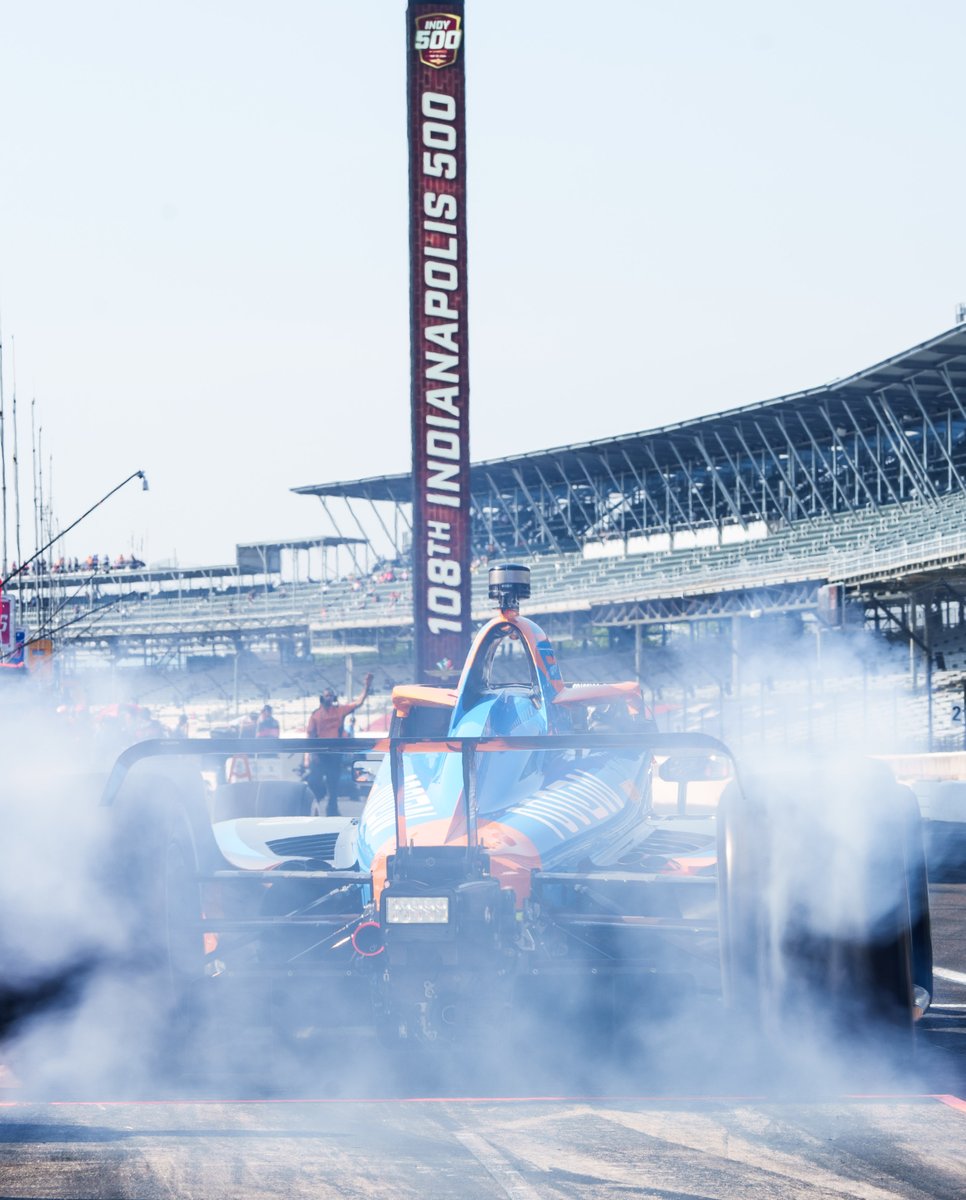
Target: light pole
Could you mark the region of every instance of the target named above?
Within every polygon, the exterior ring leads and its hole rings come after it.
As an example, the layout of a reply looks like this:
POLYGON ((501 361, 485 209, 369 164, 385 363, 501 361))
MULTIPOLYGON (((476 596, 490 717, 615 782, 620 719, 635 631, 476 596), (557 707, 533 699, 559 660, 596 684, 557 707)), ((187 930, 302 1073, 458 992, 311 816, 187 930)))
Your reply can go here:
POLYGON ((78 525, 128 483, 137 478, 141 478, 143 491, 149 491, 147 477, 142 469, 134 472, 119 483, 69 525, 59 532, 29 558, 17 566, 17 570, 5 576, 0 583, 1 592, 11 580, 21 573, 49 549, 54 544, 78 525))
MULTIPOLYGON (((142 481, 142 491, 148 491, 148 480, 143 470, 137 470, 117 484, 69 525, 58 533, 40 548, 29 558, 22 563, 18 563, 17 570, 6 575, 0 581, 0 596, 6 588, 8 583, 16 577, 19 583, 23 572, 59 540, 78 525, 127 484, 137 477, 142 481)), ((22 598, 18 590, 17 620, 19 624, 23 617, 22 598)), ((41 614, 38 600, 38 618, 41 614)))

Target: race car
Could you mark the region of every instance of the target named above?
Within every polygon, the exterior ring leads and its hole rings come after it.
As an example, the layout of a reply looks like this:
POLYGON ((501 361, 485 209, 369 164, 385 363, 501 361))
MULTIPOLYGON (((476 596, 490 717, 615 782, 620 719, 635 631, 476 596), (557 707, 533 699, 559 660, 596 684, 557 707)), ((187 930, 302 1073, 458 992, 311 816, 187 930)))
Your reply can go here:
MULTIPOLYGON (((357 772, 375 776, 360 818, 309 816, 302 784, 281 778, 237 779, 234 764, 267 751, 255 740, 142 742, 120 756, 104 795, 124 832, 127 895, 139 916, 136 939, 141 960, 151 959, 178 1012, 208 989, 242 996, 275 1023, 302 1031, 323 1013, 327 1025, 365 1022, 391 1043, 456 1043, 524 1011, 566 1022, 595 1013, 640 1014, 654 998, 701 997, 764 1030, 819 1010, 832 1022, 879 1023, 906 1039, 931 1000, 932 972, 927 884, 916 801, 879 763, 824 763, 812 757, 777 769, 740 771, 725 745, 708 736, 661 733, 648 715, 638 683, 566 684, 547 636, 519 611, 529 594, 528 568, 508 563, 490 570, 490 594, 500 609, 475 638, 455 689, 407 685, 394 689, 390 737, 354 740, 357 772)), ((347 753, 345 740, 284 739, 271 753, 347 753)))

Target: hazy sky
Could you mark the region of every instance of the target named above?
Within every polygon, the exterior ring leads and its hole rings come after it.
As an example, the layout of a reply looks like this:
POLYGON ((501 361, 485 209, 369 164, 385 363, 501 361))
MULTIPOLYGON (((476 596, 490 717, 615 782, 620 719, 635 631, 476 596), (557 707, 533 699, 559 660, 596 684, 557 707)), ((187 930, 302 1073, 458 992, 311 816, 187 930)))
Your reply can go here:
MULTIPOLYGON (((7 409, 13 388, 11 336, 15 339, 25 557, 32 542, 30 400, 42 429, 45 484, 62 527, 136 468, 148 472, 149 494, 130 484, 68 538, 70 553, 130 551, 187 563, 231 561, 236 541, 322 533, 321 508, 289 487, 408 469, 408 303, 404 0, 339 0, 108 2, 101 0, 0 0, 0 286, 7 409)), ((915 5, 887 0, 671 1, 467 0, 468 173, 472 457, 490 457, 637 430, 828 382, 952 326, 956 303, 965 299, 963 64, 966 7, 951 0, 915 5)))

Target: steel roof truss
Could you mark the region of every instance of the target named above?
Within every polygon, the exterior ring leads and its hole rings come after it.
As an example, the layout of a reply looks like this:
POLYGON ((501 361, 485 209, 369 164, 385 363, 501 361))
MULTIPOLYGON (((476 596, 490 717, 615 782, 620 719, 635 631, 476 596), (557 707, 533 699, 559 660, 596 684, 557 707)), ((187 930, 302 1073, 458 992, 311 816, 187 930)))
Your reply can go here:
POLYGON ((889 433, 890 443, 897 456, 905 467, 907 472, 926 499, 938 499, 938 494, 921 465, 918 458, 910 447, 902 429, 901 425, 886 397, 884 389, 876 393, 879 403, 879 408, 868 396, 867 399, 878 420, 884 423, 889 433))
MULTIPOLYGON (((856 461, 854 461, 845 447, 844 440, 839 435, 826 408, 822 405, 821 410, 823 418, 828 426, 833 439, 833 445, 837 442, 843 456, 855 480, 859 484, 866 495, 872 508, 878 511, 879 505, 867 485, 864 477, 856 461)), ((859 506, 853 502, 852 509, 859 506)))
POLYGON ((487 538, 486 547, 496 546, 496 536, 494 531, 492 513, 495 506, 493 495, 492 483, 488 477, 487 482, 488 492, 486 505, 476 507, 487 538))
MULTIPOLYGON (((588 514, 578 489, 574 485, 573 481, 567 476, 559 459, 555 458, 553 461, 563 480, 572 501, 576 502, 580 509, 585 521, 588 526, 593 524, 593 520, 588 518, 588 514)), ((578 545, 581 543, 582 538, 575 534, 575 539, 578 545)))
POLYGON ((650 497, 646 482, 646 476, 639 476, 636 468, 626 449, 622 448, 622 453, 632 474, 638 485, 642 499, 645 524, 647 520, 647 508, 649 504, 661 528, 670 536, 673 528, 650 497))
MULTIPOLYGON (((747 523, 740 509, 734 501, 724 483, 720 478, 718 465, 713 461, 704 444, 703 439, 700 435, 695 435, 693 439, 708 468, 714 486, 720 493, 726 505, 733 516, 743 529, 747 530, 747 523)), ((720 528, 721 522, 717 522, 720 528)))
MULTIPOLYGON (((368 503, 379 524, 393 548, 397 558, 401 553, 401 548, 398 544, 393 534, 389 531, 378 510, 374 501, 369 496, 368 503)), ((394 507, 398 508, 398 504, 394 507)))
MULTIPOLYGON (((774 420, 784 436, 789 454, 796 461, 807 481, 810 491, 811 497, 817 501, 827 516, 831 518, 833 514, 817 484, 814 471, 814 455, 812 463, 806 463, 800 454, 784 422, 784 417, 776 414, 774 420)), ((802 504, 803 510, 806 505, 802 504)))
POLYGON ((666 500, 672 501, 678 510, 685 525, 690 527, 690 523, 687 515, 681 506, 673 489, 670 484, 670 480, 662 475, 662 469, 653 451, 649 445, 645 447, 647 453, 651 459, 664 485, 666 500))
MULTIPOLYGON (((773 491, 767 477, 763 460, 761 468, 758 472, 759 478, 763 491, 767 493, 773 504, 775 513, 783 519, 788 519, 782 509, 780 500, 773 491)), ((757 463, 747 443, 742 430, 739 427, 736 431, 736 435, 744 448, 750 459, 757 469, 757 463)))
MULTIPOLYGON (((788 491, 789 498, 794 505, 800 509, 806 521, 810 523, 812 519, 805 506, 798 497, 794 484, 786 472, 776 451, 772 445, 770 439, 761 427, 760 423, 756 420, 754 424, 762 440, 763 445, 771 457, 778 472, 788 491)), ((793 518, 788 513, 781 514, 791 523, 793 518)))
POLYGON ((539 466, 536 462, 534 466, 542 485, 557 507, 557 510, 560 516, 575 544, 579 544, 579 538, 570 521, 568 507, 566 504, 561 503, 559 498, 555 496, 554 492, 545 478, 539 466))
POLYGON ((515 544, 524 545, 524 540, 521 534, 519 523, 515 514, 508 505, 501 489, 495 483, 491 474, 487 472, 487 477, 495 494, 508 518, 515 537, 515 544))
MULTIPOLYGON (((344 539, 344 544, 354 565, 360 574, 365 574, 358 562, 354 552, 352 540, 345 538, 338 523, 333 516, 324 495, 319 495, 319 499, 328 518, 332 526, 335 530, 337 536, 344 539)), ((336 547, 336 561, 338 564, 338 547, 336 547)))
MULTIPOLYGON (((896 457, 899 467, 897 482, 901 498, 903 475, 907 475, 918 489, 916 473, 909 468, 904 446, 896 443, 896 436, 890 425, 880 413, 872 396, 866 395, 865 399, 876 421, 879 431, 884 433, 889 445, 896 457)), ((880 404, 882 400, 881 393, 878 397, 880 404)), ((899 439, 901 443, 905 439, 899 439)))
POLYGON ((525 483, 519 468, 513 466, 512 471, 517 481, 519 487, 527 501, 531 511, 536 517, 543 530, 550 545, 552 545, 556 553, 562 553, 561 549, 556 537, 545 519, 543 511, 542 504, 535 504, 531 495, 525 483))
POLYGON ((851 422, 857 436, 861 441, 875 469, 877 480, 884 484, 890 496, 894 502, 901 505, 903 501, 893 488, 887 472, 883 468, 880 461, 880 457, 869 444, 863 432, 857 419, 847 401, 843 399, 840 404, 851 422))
POLYGON ((691 466, 686 464, 678 449, 677 445, 672 440, 671 446, 688 481, 689 496, 696 496, 711 525, 717 527, 718 523, 715 515, 708 507, 699 489, 696 490, 696 484, 691 466))
MULTIPOLYGON (((346 499, 346 506, 356 526, 364 541, 366 548, 371 550, 371 541, 366 533, 364 528, 359 520, 358 516, 352 506, 348 496, 346 499)), ((350 553, 354 561, 358 567, 358 563, 350 546, 350 553)), ((368 575, 368 567, 361 572, 368 575)))
MULTIPOLYGON (((634 510, 634 506, 629 504, 623 499, 620 505, 622 512, 629 512, 642 536, 646 536, 647 530, 634 510)), ((616 490, 622 497, 626 496, 626 489, 619 484, 605 458, 601 455, 601 459, 610 478, 616 490)))
POLYGON ((883 410, 887 416, 900 442, 906 449, 906 461, 914 466, 917 477, 926 493, 930 493, 932 499, 939 499, 939 493, 930 479, 925 459, 921 460, 907 439, 900 416, 888 399, 884 388, 880 393, 880 398, 883 410))
POLYGON ((715 437, 721 447, 722 453, 734 472, 736 484, 736 502, 740 503, 740 491, 744 490, 749 503, 752 515, 758 520, 767 520, 766 514, 761 511, 760 504, 743 479, 739 462, 732 458, 720 434, 715 430, 715 437))
MULTIPOLYGON (((841 495, 844 508, 848 511, 852 512, 852 507, 849 503, 848 498, 828 461, 814 437, 801 412, 797 412, 797 416, 812 447, 813 453, 817 455, 827 472, 832 484, 832 492, 833 510, 835 506, 835 495, 836 491, 841 495)), ((816 478, 815 483, 816 490, 820 488, 819 482, 816 478)))
POLYGON ((948 390, 964 420, 966 420, 966 412, 951 378, 947 365, 943 364, 938 370, 945 383, 948 390))
POLYGON ((594 496, 596 515, 585 536, 599 536, 607 511, 608 505, 604 500, 599 486, 587 469, 582 457, 578 460, 581 469, 594 496))
POLYGON ((929 417, 922 403, 915 381, 911 379, 906 385, 907 389, 913 397, 923 417, 924 427, 923 447, 925 456, 927 442, 926 431, 931 432, 950 471, 955 478, 960 490, 966 490, 962 480, 944 443, 942 438, 937 431, 933 422, 929 417))
POLYGON ((596 517, 586 536, 600 538, 605 526, 609 521, 612 507, 609 496, 605 496, 599 484, 591 475, 581 457, 579 464, 595 497, 596 505, 596 517))

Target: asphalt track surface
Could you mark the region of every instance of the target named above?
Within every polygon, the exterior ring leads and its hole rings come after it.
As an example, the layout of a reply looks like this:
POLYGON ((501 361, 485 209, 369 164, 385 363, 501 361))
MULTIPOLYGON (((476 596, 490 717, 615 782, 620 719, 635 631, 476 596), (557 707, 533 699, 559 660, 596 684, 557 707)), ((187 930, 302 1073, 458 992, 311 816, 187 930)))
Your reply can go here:
POLYGON ((5 1197, 169 1198, 330 1197, 441 1198, 528 1200, 532 1197, 726 1197, 785 1198, 792 1196, 962 1200, 966 1110, 936 1098, 849 1100, 808 1105, 722 1100, 602 1100, 328 1103, 99 1105, 29 1106, 6 1111, 0 1133, 0 1193, 5 1197))
POLYGON ((955 1198, 966 1196, 966 884, 942 884, 931 889, 937 964, 936 1008, 923 1025, 916 1064, 897 1074, 812 1073, 807 1053, 780 1068, 744 1072, 728 1061, 727 1049, 693 1029, 688 1043, 671 1046, 666 1060, 680 1069, 651 1071, 645 1061, 615 1076, 587 1061, 571 1071, 563 1055, 551 1071, 502 1075, 458 1063, 445 1077, 401 1072, 366 1079, 352 1072, 352 1039, 335 1043, 314 1088, 301 1084, 294 1096, 267 1085, 255 1098, 252 1077, 210 1075, 186 1086, 185 1094, 129 1099, 35 1096, 27 1082, 0 1078, 0 1190, 0 1198, 139 1198, 360 1197, 525 1200, 536 1197, 784 1198, 788 1197, 955 1198))

